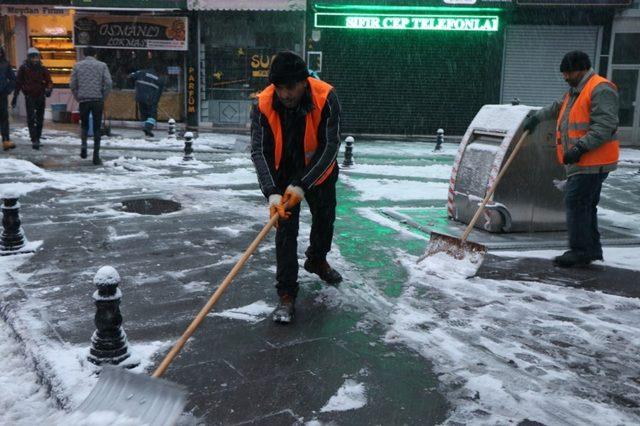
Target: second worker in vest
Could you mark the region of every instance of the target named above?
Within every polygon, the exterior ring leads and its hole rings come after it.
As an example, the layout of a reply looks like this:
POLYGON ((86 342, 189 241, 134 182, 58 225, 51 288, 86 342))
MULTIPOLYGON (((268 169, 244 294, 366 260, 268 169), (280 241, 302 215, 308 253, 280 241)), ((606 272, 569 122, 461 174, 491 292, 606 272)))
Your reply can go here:
POLYGON ((567 177, 565 193, 566 216, 569 241, 569 250, 554 259, 554 263, 560 266, 567 267, 586 265, 596 260, 603 260, 603 255, 597 221, 597 208, 603 183, 610 172, 616 169, 619 153, 619 143, 615 136, 618 125, 619 98, 616 86, 611 82, 596 74, 586 53, 578 51, 573 51, 566 54, 561 62, 560 69, 566 82, 571 86, 562 99, 528 117, 524 125, 525 130, 533 131, 539 122, 548 119, 556 119, 556 150, 558 161, 565 165, 567 177))
POLYGON ((150 137, 154 137, 153 131, 157 121, 157 115, 158 105, 164 86, 164 82, 160 74, 161 67, 157 65, 132 73, 128 76, 135 81, 136 100, 141 119, 143 126, 143 131, 146 136, 150 137))
POLYGON ((252 111, 252 156, 261 190, 269 202, 270 215, 279 214, 281 218, 276 231, 276 287, 279 298, 279 303, 273 314, 273 320, 282 323, 289 323, 293 320, 295 300, 298 292, 298 265, 297 242, 299 224, 300 202, 306 198, 312 217, 310 244, 306 251, 305 269, 330 284, 336 284, 342 281, 342 276, 327 263, 326 257, 331 248, 334 228, 336 201, 336 183, 338 176, 337 156, 339 148, 340 105, 333 87, 326 83, 310 77, 307 67, 302 58, 292 52, 285 51, 277 54, 273 59, 269 73, 269 86, 260 93, 257 104, 252 111))

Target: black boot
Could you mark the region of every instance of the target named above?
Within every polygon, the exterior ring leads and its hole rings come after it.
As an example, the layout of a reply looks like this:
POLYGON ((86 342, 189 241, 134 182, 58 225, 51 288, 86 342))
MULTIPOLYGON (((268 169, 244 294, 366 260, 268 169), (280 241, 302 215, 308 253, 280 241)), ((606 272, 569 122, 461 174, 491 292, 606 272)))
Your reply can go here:
POLYGON ((97 166, 101 165, 103 164, 100 158, 100 140, 94 140, 93 159, 93 164, 97 166))
POLYGON ((282 295, 281 294, 279 302, 275 310, 273 311, 272 316, 274 322, 284 324, 288 324, 292 322, 294 318, 295 314, 295 297, 294 297, 286 293, 282 295))
POLYGON ((41 149, 40 148, 40 141, 36 139, 37 140, 32 141, 32 149, 37 150, 41 149))
POLYGON ((82 135, 84 136, 81 139, 81 147, 80 156, 82 159, 86 159, 87 157, 87 141, 86 136, 82 135))
POLYGON ((569 250, 564 253, 560 256, 558 256, 553 259, 553 263, 558 266, 564 267, 585 266, 590 264, 595 259, 585 253, 573 250, 569 250))
POLYGON ((331 267, 325 259, 317 259, 307 258, 304 264, 304 269, 309 272, 316 274, 324 281, 329 284, 339 284, 342 280, 342 276, 336 270, 331 267))

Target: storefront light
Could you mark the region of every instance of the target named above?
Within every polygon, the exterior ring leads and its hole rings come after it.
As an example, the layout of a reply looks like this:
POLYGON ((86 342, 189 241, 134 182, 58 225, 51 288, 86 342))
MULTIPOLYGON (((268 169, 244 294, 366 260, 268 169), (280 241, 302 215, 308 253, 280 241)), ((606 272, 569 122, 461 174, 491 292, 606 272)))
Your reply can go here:
POLYGON ((380 5, 360 5, 338 4, 314 4, 314 11, 353 13, 398 13, 435 12, 455 12, 460 13, 461 11, 468 12, 500 12, 504 9, 499 8, 483 7, 466 7, 444 6, 402 6, 380 5))
POLYGON ((376 14, 364 13, 360 14, 354 13, 332 13, 316 12, 315 17, 315 27, 322 28, 364 29, 379 30, 407 30, 430 31, 449 31, 494 32, 499 30, 499 16, 423 14, 376 14))
POLYGON ((67 32, 66 28, 55 26, 57 27, 45 27, 47 26, 43 27, 43 32, 44 34, 53 35, 63 35, 67 34, 67 32))

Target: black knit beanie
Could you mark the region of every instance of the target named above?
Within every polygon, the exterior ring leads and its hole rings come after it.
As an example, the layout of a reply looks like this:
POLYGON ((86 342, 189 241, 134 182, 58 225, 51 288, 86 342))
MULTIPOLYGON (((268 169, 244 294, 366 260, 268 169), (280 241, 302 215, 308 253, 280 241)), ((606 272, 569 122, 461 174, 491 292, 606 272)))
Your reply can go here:
POLYGON ((299 82, 305 80, 309 75, 308 69, 306 64, 302 58, 293 52, 289 51, 284 51, 277 53, 273 60, 269 72, 269 82, 273 84, 286 84, 299 82))
POLYGON ((581 51, 571 51, 564 56, 560 65, 560 71, 565 72, 580 71, 589 70, 592 66, 588 55, 581 51))

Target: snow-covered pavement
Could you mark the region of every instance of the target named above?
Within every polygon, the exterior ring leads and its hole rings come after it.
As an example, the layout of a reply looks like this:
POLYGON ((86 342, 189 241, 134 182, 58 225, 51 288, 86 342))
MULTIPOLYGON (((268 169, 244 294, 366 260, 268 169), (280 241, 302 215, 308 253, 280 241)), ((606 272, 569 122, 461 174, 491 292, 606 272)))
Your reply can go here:
MULTIPOLYGON (((467 265, 438 257, 416 262, 426 245, 427 235, 381 213, 386 207, 431 211, 444 210, 451 164, 457 147, 450 144, 436 154, 429 143, 379 142, 355 143, 356 167, 341 171, 335 243, 329 260, 348 278, 338 289, 324 286, 301 269, 301 292, 298 322, 291 328, 274 328, 267 316, 274 305, 273 276, 273 240, 266 241, 170 372, 170 380, 186 380, 191 392, 189 414, 207 424, 249 422, 327 424, 383 423, 388 424, 516 424, 526 419, 547 424, 639 424, 640 416, 639 299, 632 297, 539 280, 466 278, 467 265)), ((28 238, 43 241, 37 253, 0 258, 0 287, 4 315, 23 340, 18 342, 8 325, 0 320, 0 379, 9 391, 0 397, 0 424, 30 425, 47 418, 51 424, 133 424, 130 419, 109 414, 79 419, 60 410, 75 408, 95 383, 94 366, 86 361, 93 316, 91 277, 105 262, 116 267, 122 277, 124 324, 135 355, 143 362, 136 372, 148 371, 232 266, 267 217, 248 154, 233 150, 238 137, 231 135, 203 135, 195 145, 203 147, 200 161, 182 162, 180 153, 154 152, 155 142, 119 139, 109 142, 113 148, 140 146, 140 152, 105 151, 105 167, 92 168, 67 155, 76 138, 63 133, 49 133, 47 141, 57 144, 42 153, 19 152, 11 158, 0 157, 0 194, 10 191, 21 195, 23 225, 28 238), (180 211, 159 216, 142 216, 122 209, 122 199, 157 197, 179 201, 180 211), (36 166, 46 154, 56 167, 36 166)), ((640 212, 640 157, 635 150, 623 150, 622 167, 605 182, 600 210, 602 221, 624 227, 628 236, 640 236, 640 226, 635 219, 640 212)), ((597 262, 594 280, 612 270, 638 272, 639 247, 606 247, 604 262, 597 262)), ((551 258, 558 250, 494 253, 507 258, 551 258)), ((306 210, 302 217, 299 250, 301 258, 308 240, 310 218, 306 210)), ((557 276, 570 282, 572 274, 558 269, 557 276)), ((166 141, 166 147, 179 149, 179 142, 166 141)))

